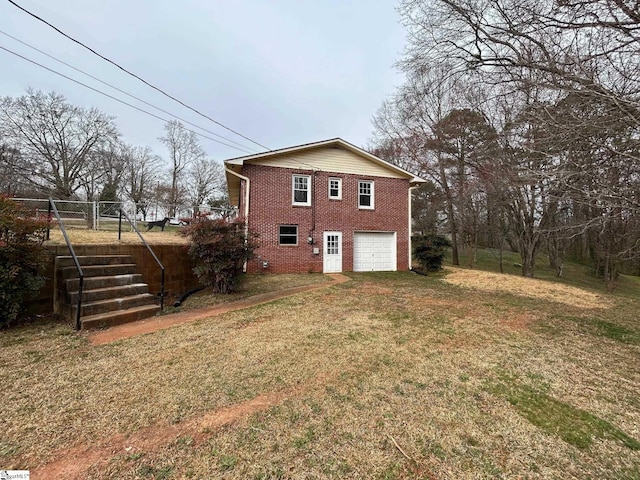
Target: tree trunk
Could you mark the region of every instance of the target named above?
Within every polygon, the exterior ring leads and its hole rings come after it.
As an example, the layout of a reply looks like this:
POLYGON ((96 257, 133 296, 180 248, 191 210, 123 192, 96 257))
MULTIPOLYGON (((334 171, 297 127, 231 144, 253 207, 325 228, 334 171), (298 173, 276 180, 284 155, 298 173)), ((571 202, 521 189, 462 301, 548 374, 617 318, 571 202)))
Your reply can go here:
POLYGON ((554 233, 548 236, 547 241, 547 247, 549 262, 549 266, 554 269, 557 277, 562 277, 563 273, 564 259, 564 247, 562 244, 563 240, 558 239, 556 234, 554 233))
POLYGON ((453 204, 453 199, 447 180, 445 169, 439 154, 438 157, 438 162, 440 178, 445 195, 445 199, 447 210, 447 214, 450 226, 452 250, 452 264, 458 266, 460 265, 459 258, 457 234, 457 224, 454 213, 453 204))
POLYGON ((520 239, 520 252, 522 263, 522 275, 526 277, 533 278, 534 274, 535 261, 540 239, 539 235, 533 234, 520 239))
POLYGON ((533 278, 534 276, 534 269, 535 259, 534 261, 535 254, 528 248, 523 251, 521 255, 522 261, 522 275, 526 277, 533 278))
POLYGON ((458 246, 457 235, 457 225, 453 217, 453 208, 449 205, 448 209, 450 212, 450 218, 451 232, 452 254, 452 264, 458 266, 460 265, 459 258, 458 246))
POLYGON ((176 168, 177 168, 174 164, 174 169, 172 173, 172 182, 170 198, 170 203, 168 211, 170 217, 176 217, 176 207, 178 194, 177 179, 178 174, 176 168))
POLYGON ((608 254, 605 254, 603 261, 603 275, 606 287, 608 291, 612 290, 611 286, 610 271, 610 258, 608 254))

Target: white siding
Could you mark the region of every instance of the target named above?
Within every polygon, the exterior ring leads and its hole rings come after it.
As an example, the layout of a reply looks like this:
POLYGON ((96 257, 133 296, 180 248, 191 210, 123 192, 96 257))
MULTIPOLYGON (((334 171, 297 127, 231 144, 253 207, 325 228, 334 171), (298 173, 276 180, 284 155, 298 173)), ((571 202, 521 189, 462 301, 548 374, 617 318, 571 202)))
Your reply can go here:
POLYGON ((407 178, 401 174, 376 163, 343 148, 328 147, 330 148, 320 148, 309 151, 292 154, 284 154, 264 159, 248 160, 244 163, 284 168, 301 169, 309 170, 316 169, 321 171, 368 176, 399 178, 407 178))

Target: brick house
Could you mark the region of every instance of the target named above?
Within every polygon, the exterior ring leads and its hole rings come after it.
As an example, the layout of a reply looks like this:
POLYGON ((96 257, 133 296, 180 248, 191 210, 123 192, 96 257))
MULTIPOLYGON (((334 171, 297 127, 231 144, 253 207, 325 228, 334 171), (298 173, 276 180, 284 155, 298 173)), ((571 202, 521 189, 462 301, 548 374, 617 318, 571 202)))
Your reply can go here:
POLYGON ((224 162, 231 205, 238 206, 240 218, 246 218, 249 229, 257 233, 260 247, 256 251, 256 258, 248 263, 247 271, 254 273, 260 271, 283 273, 408 270, 410 266, 411 238, 411 188, 425 181, 410 173, 379 158, 341 139, 328 140, 231 159, 224 162))

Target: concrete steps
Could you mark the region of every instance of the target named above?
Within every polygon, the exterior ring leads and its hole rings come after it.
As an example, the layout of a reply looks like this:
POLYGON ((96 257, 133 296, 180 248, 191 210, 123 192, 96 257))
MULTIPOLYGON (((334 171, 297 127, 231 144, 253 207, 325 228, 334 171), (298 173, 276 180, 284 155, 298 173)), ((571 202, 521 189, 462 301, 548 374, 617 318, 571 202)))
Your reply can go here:
MULTIPOLYGON (((106 288, 120 286, 124 286, 138 283, 142 283, 142 275, 138 274, 126 274, 122 275, 105 276, 87 277, 85 276, 83 284, 83 291, 106 288)), ((79 288, 79 278, 66 279, 66 287, 71 291, 77 291, 79 288)))
MULTIPOLYGON (((133 258, 129 255, 86 255, 82 256, 76 256, 81 266, 98 265, 112 265, 126 263, 134 263, 133 258)), ((58 267, 74 267, 75 265, 72 256, 58 256, 56 260, 58 267)))
POLYGON ((114 326, 136 321, 156 315, 160 310, 159 305, 146 305, 123 310, 119 310, 106 313, 87 316, 82 319, 82 329, 86 330, 103 328, 109 326, 114 326))
MULTIPOLYGON (((126 296, 148 293, 148 285, 144 283, 129 283, 117 286, 111 286, 103 288, 91 288, 87 289, 87 282, 85 278, 85 284, 83 289, 82 300, 83 303, 94 302, 102 300, 117 298, 128 297, 126 296)), ((78 300, 78 290, 67 292, 67 302, 71 305, 76 305, 78 300)), ((109 277, 100 277, 103 278, 111 278, 109 277)))
MULTIPOLYGON (((77 257, 84 275, 80 320, 82 329, 102 328, 138 320, 155 315, 160 309, 157 298, 148 292, 148 285, 143 283, 141 274, 136 273, 137 267, 132 257, 128 255, 93 255, 77 257)), ((55 278, 56 298, 54 308, 55 312, 65 316, 75 323, 76 318, 79 284, 78 272, 71 256, 61 256, 56 258, 55 278)))
MULTIPOLYGON (((99 276, 110 276, 132 274, 136 272, 136 266, 133 262, 126 264, 89 265, 81 266, 85 278, 99 276)), ((77 278, 78 276, 77 270, 75 266, 63 267, 59 269, 59 276, 63 279, 77 278)))

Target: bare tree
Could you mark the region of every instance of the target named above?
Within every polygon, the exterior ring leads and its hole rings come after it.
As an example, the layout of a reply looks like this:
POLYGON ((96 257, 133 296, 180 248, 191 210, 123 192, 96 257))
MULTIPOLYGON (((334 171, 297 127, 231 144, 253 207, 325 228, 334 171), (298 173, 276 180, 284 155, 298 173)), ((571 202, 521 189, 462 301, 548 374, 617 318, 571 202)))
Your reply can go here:
POLYGON ((22 163, 21 155, 18 150, 0 142, 0 171, 2 171, 2 175, 0 175, 0 193, 8 195, 26 195, 30 194, 30 186, 26 184, 23 178, 15 173, 15 166, 22 163))
POLYGON ((221 163, 210 159, 205 158, 194 162, 189 169, 186 184, 186 189, 189 200, 194 207, 194 214, 198 212, 199 206, 205 203, 208 199, 213 198, 215 194, 221 195, 225 189, 225 185, 224 171, 221 163))
POLYGON ((87 173, 92 154, 116 139, 118 135, 113 119, 95 109, 88 110, 68 104, 64 97, 53 92, 48 94, 28 89, 26 95, 18 98, 4 97, 0 102, 0 134, 22 153, 11 166, 11 171, 35 188, 61 199, 77 197, 83 178, 87 173))
MULTIPOLYGON (((456 72, 472 72, 481 81, 492 86, 496 95, 510 95, 536 88, 538 100, 553 105, 569 97, 574 106, 587 110, 600 105, 588 119, 567 117, 567 110, 553 108, 546 111, 542 121, 552 124, 583 128, 588 125, 589 136, 600 135, 608 136, 613 121, 616 125, 634 132, 626 138, 637 145, 640 140, 640 71, 640 16, 637 3, 620 0, 571 1, 563 0, 404 0, 401 8, 402 18, 410 33, 410 45, 402 64, 405 69, 418 69, 446 57, 456 72)), ((619 150, 617 144, 602 144, 606 148, 637 164, 640 160, 634 149, 619 150)))
POLYGON ((374 139, 382 149, 379 153, 394 153, 389 159, 408 169, 430 178, 441 189, 452 246, 452 260, 454 265, 459 265, 458 239, 459 221, 452 183, 450 168, 441 150, 433 147, 437 136, 436 126, 451 110, 461 106, 465 96, 460 94, 464 89, 459 78, 449 74, 448 65, 438 65, 433 67, 418 68, 408 72, 408 80, 391 100, 386 101, 378 111, 373 120, 375 135, 374 139))
POLYGON ((194 164, 203 160, 205 156, 205 154, 199 143, 195 133, 187 131, 179 121, 171 120, 165 126, 165 135, 159 139, 167 148, 169 153, 170 169, 169 212, 169 216, 175 216, 178 206, 183 200, 185 174, 187 169, 194 164))
POLYGON ((404 62, 424 64, 444 57, 456 62, 455 67, 495 74, 494 79, 503 81, 506 76, 510 81, 526 83, 533 77, 538 86, 564 91, 585 90, 618 99, 621 111, 631 115, 630 120, 637 124, 637 96, 640 80, 637 75, 640 65, 636 50, 640 39, 640 17, 637 6, 623 0, 404 0, 400 9, 403 21, 412 35, 404 62))
POLYGON ((113 202, 121 200, 121 195, 123 188, 123 181, 126 169, 127 160, 126 155, 127 148, 122 142, 110 142, 107 148, 101 149, 95 156, 97 161, 102 162, 104 173, 102 179, 100 192, 98 198, 101 201, 113 202))
MULTIPOLYGON (((640 68, 640 15, 637 2, 622 0, 404 0, 400 8, 401 19, 409 32, 409 44, 400 66, 408 75, 409 81, 446 63, 449 78, 469 77, 489 92, 480 108, 496 127, 502 147, 486 172, 479 171, 479 178, 487 193, 486 231, 508 233, 505 237, 522 255, 523 275, 532 275, 536 256, 541 246, 546 245, 551 265, 561 274, 564 254, 568 247, 579 242, 580 251, 590 253, 598 272, 609 282, 614 279, 621 261, 629 261, 640 254, 640 239, 637 235, 640 183, 640 68), (495 202, 488 199, 491 191, 500 212, 498 225, 488 225, 495 202)), ((415 111, 414 102, 402 99, 407 109, 415 111)))
POLYGON ((136 214, 141 213, 146 221, 149 208, 155 197, 155 193, 159 180, 159 174, 161 167, 161 159, 156 155, 154 155, 150 147, 134 147, 124 145, 122 153, 125 163, 123 186, 124 191, 130 200, 135 204, 136 210, 136 214))
POLYGON ((571 206, 571 215, 565 222, 572 237, 584 236, 589 254, 599 274, 611 289, 623 264, 640 255, 640 236, 637 228, 640 210, 640 162, 632 160, 640 157, 640 144, 637 130, 617 114, 617 108, 606 98, 591 97, 588 106, 581 94, 573 93, 554 106, 552 117, 554 121, 548 120, 550 132, 547 137, 561 146, 558 153, 563 159, 563 168, 559 177, 571 206), (596 120, 599 124, 596 129, 593 125, 596 120))
POLYGON ((122 181, 126 166, 125 147, 120 141, 116 140, 105 143, 99 148, 93 150, 88 157, 86 172, 80 180, 81 189, 84 193, 84 198, 91 201, 107 201, 112 202, 119 201, 122 188, 122 181))

